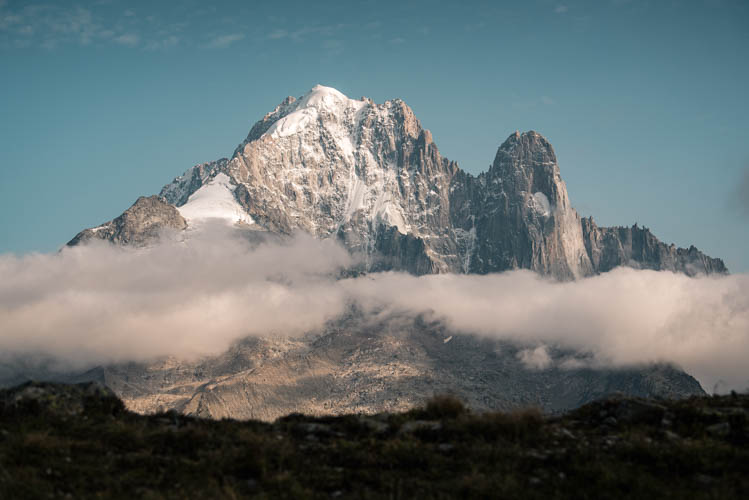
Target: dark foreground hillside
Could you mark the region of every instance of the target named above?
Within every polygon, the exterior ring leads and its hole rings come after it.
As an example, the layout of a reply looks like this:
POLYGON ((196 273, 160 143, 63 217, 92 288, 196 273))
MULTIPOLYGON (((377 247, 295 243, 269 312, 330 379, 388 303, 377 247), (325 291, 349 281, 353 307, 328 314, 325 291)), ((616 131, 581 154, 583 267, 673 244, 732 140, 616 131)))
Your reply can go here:
POLYGON ((129 413, 110 391, 97 384, 67 385, 31 383, 0 392, 0 498, 244 498, 441 498, 464 497, 545 498, 749 498, 749 396, 698 397, 679 401, 655 401, 621 398, 593 403, 560 417, 544 417, 536 412, 472 414, 451 398, 435 398, 423 409, 401 414, 318 418, 292 415, 272 423, 200 420, 172 413, 145 416, 129 413))

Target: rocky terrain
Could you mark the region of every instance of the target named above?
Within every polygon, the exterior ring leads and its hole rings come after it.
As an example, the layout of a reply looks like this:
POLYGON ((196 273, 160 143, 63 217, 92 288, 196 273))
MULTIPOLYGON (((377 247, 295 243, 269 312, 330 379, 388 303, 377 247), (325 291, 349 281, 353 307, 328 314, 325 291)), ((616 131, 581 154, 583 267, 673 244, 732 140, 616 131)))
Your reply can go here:
POLYGON ((554 413, 574 408, 608 394, 619 392, 644 397, 683 397, 705 394, 694 378, 668 365, 614 369, 587 366, 577 353, 559 350, 552 353, 549 366, 537 367, 523 361, 524 346, 451 333, 441 324, 418 318, 391 317, 367 324, 356 314, 332 323, 324 332, 314 332, 301 339, 247 339, 219 357, 190 362, 170 358, 157 363, 106 366, 85 374, 86 378, 100 381, 113 389, 131 410, 148 413, 171 409, 202 417, 271 420, 293 412, 317 415, 409 410, 436 393, 454 393, 476 411, 501 410, 532 406, 554 413), (569 364, 576 361, 582 366, 570 369, 569 364))
POLYGON ((458 399, 443 396, 430 399, 409 412, 315 417, 293 414, 268 423, 254 421, 206 420, 171 412, 145 416, 126 411, 120 399, 100 384, 67 385, 31 383, 0 391, 0 498, 426 498, 483 497, 518 498, 746 498, 749 492, 746 464, 749 460, 749 395, 699 396, 675 401, 617 397, 596 401, 564 415, 549 416, 532 409, 482 413, 467 410, 458 399))
POLYGON ((72 246, 88 242, 92 240, 104 240, 118 244, 136 246, 144 246, 167 230, 179 231, 187 229, 187 223, 176 208, 157 196, 141 197, 119 217, 98 227, 82 231, 68 244, 72 246))

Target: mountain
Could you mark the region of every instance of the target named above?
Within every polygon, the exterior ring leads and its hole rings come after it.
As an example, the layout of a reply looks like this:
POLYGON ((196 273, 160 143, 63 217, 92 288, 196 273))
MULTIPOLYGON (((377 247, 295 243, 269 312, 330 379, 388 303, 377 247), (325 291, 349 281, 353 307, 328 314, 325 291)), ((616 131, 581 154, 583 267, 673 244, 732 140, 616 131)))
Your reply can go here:
MULTIPOLYGON (((298 231, 339 241, 360 258, 354 273, 397 270, 419 275, 433 273, 488 273, 527 268, 559 280, 571 280, 606 272, 617 266, 676 271, 690 275, 728 272, 721 260, 706 256, 694 247, 683 249, 662 243, 644 227, 598 227, 592 218, 581 219, 571 205, 552 145, 537 132, 514 133, 501 145, 489 170, 474 177, 441 155, 428 130, 424 129, 406 104, 398 99, 379 104, 367 99, 351 100, 336 90, 318 85, 299 99, 288 98, 256 124, 230 157, 194 166, 163 188, 158 196, 141 197, 123 215, 96 228, 84 230, 67 244, 72 246, 95 240, 138 246, 154 244, 165 231, 186 235, 212 224, 226 224, 253 235, 281 238, 298 231)), ((524 360, 529 346, 472 337, 420 317, 369 317, 354 311, 298 339, 245 339, 220 356, 189 362, 171 358, 155 362, 101 367, 84 374, 57 376, 68 381, 97 380, 109 385, 134 411, 149 412, 171 409, 201 416, 272 419, 291 412, 330 413, 395 411, 413 407, 436 392, 453 392, 477 409, 505 409, 535 405, 552 412, 572 408, 616 391, 641 396, 680 397, 704 393, 696 380, 679 369, 661 364, 610 370, 585 363, 586 354, 550 347, 547 364, 533 366, 524 360)))
POLYGON ((157 363, 110 366, 96 371, 96 379, 112 388, 135 411, 149 413, 171 409, 201 417, 273 420, 294 412, 309 414, 375 413, 385 411, 404 411, 419 405, 435 394, 454 393, 475 410, 507 410, 536 406, 550 412, 561 412, 616 392, 643 397, 680 397, 703 394, 700 384, 686 373, 667 365, 618 369, 591 368, 582 363, 575 369, 570 362, 583 360, 578 353, 558 349, 550 351, 551 363, 542 370, 523 361, 524 346, 454 333, 439 322, 400 316, 372 319, 353 313, 329 323, 325 328, 298 339, 247 339, 220 356, 188 362, 170 357, 157 363))
POLYGON ((366 98, 351 100, 336 90, 318 85, 298 100, 290 97, 255 124, 231 157, 194 166, 161 190, 160 199, 142 198, 119 219, 76 235, 70 246, 96 237, 118 243, 144 244, 158 227, 181 230, 215 217, 251 229, 285 235, 299 229, 321 238, 336 238, 353 252, 364 256, 364 271, 401 270, 416 274, 441 273, 487 273, 522 268, 564 280, 605 272, 619 265, 694 274, 727 272, 723 261, 706 256, 693 247, 687 250, 660 243, 648 230, 597 227, 591 218, 582 220, 571 206, 552 145, 536 131, 512 134, 499 148, 491 168, 477 177, 462 171, 455 162, 442 157, 429 131, 423 128, 409 107, 399 98, 379 105, 366 98))
POLYGON ((394 314, 372 317, 353 310, 322 327, 299 338, 245 338, 220 355, 189 361, 171 357, 148 363, 124 363, 97 367, 81 374, 39 370, 39 362, 0 367, 0 386, 12 386, 30 379, 73 383, 96 381, 112 389, 133 412, 148 413, 171 410, 199 417, 272 420, 295 412, 313 415, 404 411, 420 405, 435 394, 453 394, 477 411, 535 407, 556 414, 612 394, 626 394, 631 396, 676 398, 705 394, 696 379, 676 368, 665 364, 608 369, 592 363, 588 354, 548 346, 548 363, 532 363, 533 346, 461 334, 433 319, 394 314))

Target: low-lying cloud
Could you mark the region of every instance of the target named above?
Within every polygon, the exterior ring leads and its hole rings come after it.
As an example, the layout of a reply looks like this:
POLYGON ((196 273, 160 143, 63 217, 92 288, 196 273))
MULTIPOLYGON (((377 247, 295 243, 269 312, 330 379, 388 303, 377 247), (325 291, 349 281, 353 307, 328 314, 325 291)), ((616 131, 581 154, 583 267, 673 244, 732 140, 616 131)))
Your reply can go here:
POLYGON ((146 361, 168 355, 187 358, 219 354, 236 341, 247 336, 295 336, 318 328, 343 313, 354 302, 361 310, 381 313, 428 313, 446 323, 452 330, 522 343, 529 347, 518 355, 529 368, 572 367, 575 360, 554 360, 550 347, 585 351, 598 365, 621 366, 653 362, 674 362, 696 377, 708 391, 720 382, 722 389, 746 390, 749 380, 749 275, 691 278, 673 273, 623 269, 575 282, 559 284, 524 270, 492 275, 434 275, 417 277, 401 273, 378 273, 338 280, 339 271, 354 262, 346 251, 331 241, 322 241, 301 235, 284 242, 253 244, 226 232, 208 232, 192 235, 188 243, 171 241, 152 248, 135 250, 100 244, 65 249, 59 253, 0 257, 0 352, 7 357, 36 355, 47 356, 76 369, 109 362, 146 361))
POLYGON ((103 244, 66 248, 59 254, 0 257, 0 326, 0 353, 47 355, 79 367, 92 364, 123 361, 141 361, 167 355, 189 358, 220 353, 239 338, 254 335, 297 335, 317 326, 343 311, 345 300, 332 275, 350 260, 346 251, 330 242, 300 236, 285 244, 265 244, 252 248, 246 241, 219 233, 203 233, 192 238, 188 244, 172 241, 149 249, 131 250, 103 244))
MULTIPOLYGON (((518 271, 491 275, 435 275, 419 277, 390 273, 342 283, 359 303, 374 309, 382 307, 408 311, 432 311, 454 329, 502 339, 575 349, 592 353, 597 364, 622 366, 654 362, 672 362, 684 368, 710 390, 717 384, 741 391, 749 388, 749 276, 740 275, 690 278, 681 274, 620 268, 608 273, 574 282, 560 283, 548 280, 528 271, 518 271)), ((542 369, 550 364, 547 350, 526 350, 524 362, 542 369)))

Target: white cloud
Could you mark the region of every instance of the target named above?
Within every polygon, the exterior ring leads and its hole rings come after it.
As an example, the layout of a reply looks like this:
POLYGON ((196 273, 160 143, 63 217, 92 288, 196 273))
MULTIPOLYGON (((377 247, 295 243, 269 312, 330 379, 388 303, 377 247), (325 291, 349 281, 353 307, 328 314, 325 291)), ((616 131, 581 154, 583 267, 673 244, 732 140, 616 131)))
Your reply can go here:
POLYGON ((564 5, 558 5, 554 10, 555 13, 560 14, 566 13, 568 10, 568 6, 564 5))
POLYGON ((51 356, 76 367, 111 361, 142 360, 170 354, 186 357, 224 351, 233 341, 248 335, 294 335, 323 324, 325 320, 342 312, 345 306, 343 293, 327 275, 350 261, 345 251, 331 243, 300 237, 284 245, 263 245, 253 249, 246 241, 215 231, 191 239, 189 247, 176 241, 147 250, 128 250, 102 244, 64 249, 61 253, 48 255, 0 256, 0 323, 4 332, 0 339, 0 353, 7 355, 34 353, 51 356))
POLYGON ((141 38, 137 34, 131 33, 127 33, 116 37, 113 39, 116 43, 127 46, 132 47, 137 46, 141 38))
POLYGON ((548 368, 552 363, 552 359, 549 354, 548 349, 544 344, 533 349, 525 349, 520 351, 517 356, 520 361, 527 367, 530 369, 541 370, 548 368))
POLYGON ((283 29, 276 29, 269 33, 267 37, 269 39, 281 39, 286 38, 289 34, 287 30, 283 29))
POLYGON ((304 26, 298 29, 292 31, 282 28, 275 29, 266 35, 266 38, 271 40, 290 39, 295 42, 304 42, 308 37, 316 35, 324 37, 329 37, 334 36, 334 33, 346 27, 343 23, 336 25, 316 25, 304 26))
POLYGON ((401 273, 379 273, 336 281, 337 271, 353 262, 345 250, 336 244, 301 235, 285 243, 270 243, 253 246, 236 234, 216 231, 192 236, 188 245, 174 240, 147 250, 124 249, 102 244, 66 249, 55 255, 0 256, 0 352, 5 356, 41 353, 78 367, 109 362, 150 360, 167 354, 186 358, 223 352, 232 342, 247 336, 298 335, 317 328, 346 311, 352 302, 369 314, 427 314, 444 322, 453 333, 470 333, 522 344, 519 359, 531 368, 540 369, 554 365, 569 369, 581 363, 573 357, 554 358, 564 349, 580 352, 594 365, 624 366, 663 361, 677 363, 709 389, 720 381, 724 389, 745 390, 749 383, 749 275, 691 278, 678 274, 621 268, 602 275, 570 283, 553 282, 525 270, 492 275, 433 275, 417 277, 401 273))
POLYGON ((175 35, 170 35, 160 40, 150 41, 146 46, 146 49, 151 50, 161 50, 168 49, 174 47, 178 45, 180 41, 179 37, 175 35))
POLYGON ((696 377, 709 389, 720 379, 732 388, 742 390, 749 388, 749 296, 749 275, 691 278, 679 274, 621 268, 602 275, 570 283, 551 282, 525 270, 486 276, 464 275, 439 275, 419 277, 386 273, 363 280, 352 280, 342 284, 369 310, 430 311, 456 330, 533 344, 548 344, 591 353, 597 363, 616 366, 665 361, 676 363, 696 377))
POLYGON ((211 48, 224 48, 228 47, 234 43, 241 40, 245 38, 245 35, 240 33, 233 33, 235 34, 230 34, 218 36, 209 41, 206 45, 206 47, 211 48))

